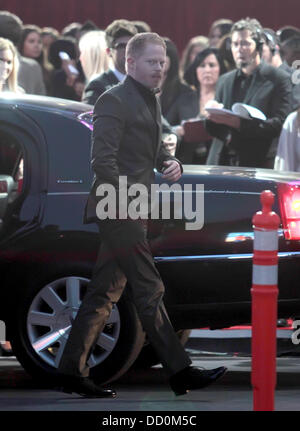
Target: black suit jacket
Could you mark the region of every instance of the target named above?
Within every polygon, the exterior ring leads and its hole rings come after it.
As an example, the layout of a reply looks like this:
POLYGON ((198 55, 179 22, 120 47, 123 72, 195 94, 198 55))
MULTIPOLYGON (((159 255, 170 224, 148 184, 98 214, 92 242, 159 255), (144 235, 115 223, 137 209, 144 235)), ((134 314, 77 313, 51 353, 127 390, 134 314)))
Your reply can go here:
MULTIPOLYGON (((207 129, 210 134, 218 138, 212 144, 207 161, 208 164, 229 164, 228 150, 232 150, 236 153, 238 160, 238 165, 242 166, 259 167, 266 167, 266 156, 273 139, 279 136, 284 120, 291 111, 290 101, 291 93, 291 83, 290 76, 285 72, 264 63, 261 63, 243 101, 245 103, 253 106, 263 111, 267 118, 265 121, 255 119, 249 120, 245 119, 241 119, 241 125, 239 130, 231 129, 226 126, 216 124, 211 121, 206 122, 207 129), (225 146, 224 143, 230 135, 231 133, 231 140, 229 144, 225 146)), ((231 109, 235 100, 233 99, 234 89, 234 84, 237 74, 237 69, 221 76, 217 84, 216 93, 216 100, 224 104, 224 108, 231 109)))
POLYGON ((167 160, 178 160, 171 156, 162 143, 161 124, 161 113, 159 103, 156 95, 156 119, 154 119, 143 97, 130 77, 126 77, 125 81, 105 92, 98 100, 94 108, 94 123, 92 143, 91 165, 95 175, 91 191, 86 206, 84 219, 85 223, 98 221, 96 214, 96 206, 101 198, 96 196, 96 190, 100 184, 112 184, 118 192, 119 176, 127 176, 128 187, 136 182, 145 185, 149 190, 154 180, 154 168, 161 172, 164 166, 163 162, 167 160))
POLYGON ((84 94, 82 100, 83 102, 88 104, 95 105, 97 100, 105 91, 118 84, 119 82, 113 71, 109 70, 109 71, 105 72, 99 76, 88 83, 85 89, 84 94))

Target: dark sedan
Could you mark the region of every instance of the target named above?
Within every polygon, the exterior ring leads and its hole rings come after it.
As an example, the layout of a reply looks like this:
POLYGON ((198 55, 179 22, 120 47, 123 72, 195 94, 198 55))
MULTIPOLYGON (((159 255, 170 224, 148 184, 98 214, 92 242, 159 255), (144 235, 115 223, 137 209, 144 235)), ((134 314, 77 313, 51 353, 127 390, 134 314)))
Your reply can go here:
MULTIPOLYGON (((34 376, 45 378, 54 376, 66 339, 90 278, 100 241, 96 225, 83 223, 83 213, 93 176, 90 166, 91 119, 90 106, 65 100, 26 96, 18 97, 7 95, 0 99, 0 253, 1 276, 0 303, 0 319, 6 322, 7 337, 12 343, 15 354, 26 370, 34 376)), ((261 209, 260 193, 267 188, 275 194, 274 210, 281 216, 282 224, 279 234, 279 318, 299 317, 300 309, 300 204, 300 175, 293 173, 281 173, 270 170, 208 166, 184 166, 184 173, 177 185, 183 190, 182 196, 189 194, 194 209, 203 221, 203 227, 187 229, 190 217, 184 212, 180 218, 172 210, 169 217, 160 216, 149 220, 149 238, 157 266, 166 286, 165 301, 172 323, 177 331, 201 327, 220 328, 251 322, 251 288, 253 233, 251 219, 255 212, 261 209)), ((94 374, 100 382, 116 379, 134 363, 144 345, 145 337, 135 309, 126 292, 115 306, 107 323, 89 360, 94 374)), ((174 206, 176 193, 167 193, 162 187, 159 192, 160 200, 167 199, 171 210, 174 206)), ((156 173, 156 184, 161 185, 161 175, 156 173)))

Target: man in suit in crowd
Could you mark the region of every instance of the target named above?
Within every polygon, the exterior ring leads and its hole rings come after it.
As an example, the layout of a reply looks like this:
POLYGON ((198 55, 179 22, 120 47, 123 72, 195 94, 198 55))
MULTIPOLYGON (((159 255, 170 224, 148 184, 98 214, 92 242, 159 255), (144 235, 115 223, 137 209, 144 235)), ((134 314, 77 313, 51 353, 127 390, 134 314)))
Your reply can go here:
MULTIPOLYGON (((290 103, 290 107, 291 111, 297 110, 300 106, 300 84, 293 82, 293 75, 296 70, 289 66, 286 61, 282 59, 282 54, 279 37, 276 35, 275 31, 269 28, 264 28, 263 32, 264 40, 263 48, 262 53, 262 58, 266 63, 270 64, 275 67, 286 72, 290 77, 292 85, 291 98, 290 103)), ((275 138, 272 142, 267 155, 267 167, 273 168, 278 146, 278 139, 280 138, 275 138)))
POLYGON ((221 76, 217 84, 215 107, 223 107, 230 110, 233 104, 237 102, 248 104, 260 109, 267 117, 266 121, 255 119, 243 119, 231 115, 209 114, 206 126, 209 133, 216 138, 213 142, 207 160, 207 164, 213 164, 258 167, 267 167, 267 154, 273 139, 279 136, 284 121, 290 111, 291 83, 290 77, 287 73, 261 61, 261 55, 263 43, 263 29, 257 20, 248 18, 239 21, 233 25, 231 33, 231 45, 233 57, 236 63, 237 69, 221 76))
POLYGON ((160 83, 166 58, 166 48, 164 40, 155 33, 142 33, 136 35, 129 41, 126 51, 126 64, 128 76, 123 82, 107 91, 98 100, 94 109, 94 121, 92 155, 92 165, 95 177, 87 203, 84 222, 97 222, 101 237, 99 254, 92 279, 71 330, 59 367, 65 390, 98 397, 113 397, 116 393, 111 389, 105 389, 95 384, 89 377, 88 357, 110 314, 113 305, 121 296, 127 280, 130 286, 130 297, 136 307, 141 323, 170 378, 170 386, 177 395, 185 394, 189 389, 200 389, 219 379, 227 370, 223 367, 211 370, 200 370, 191 366, 191 361, 181 344, 170 322, 163 303, 164 285, 154 264, 147 238, 147 224, 145 219, 122 218, 120 214, 122 208, 116 207, 116 218, 107 218, 99 190, 106 184, 112 185, 118 197, 120 176, 126 176, 128 186, 138 183, 144 185, 149 192, 154 179, 154 168, 163 173, 163 178, 168 181, 177 181, 183 172, 180 162, 167 151, 161 142, 161 115, 160 108, 155 90, 160 83))
POLYGON ((282 57, 287 63, 290 67, 293 67, 294 62, 299 61, 300 57, 300 33, 282 42, 281 43, 281 51, 282 57))
POLYGON ((290 75, 292 84, 291 105, 291 111, 296 110, 300 105, 300 85, 293 82, 292 76, 295 70, 287 64, 287 62, 282 59, 282 54, 279 39, 274 30, 268 28, 264 28, 263 34, 265 40, 263 45, 262 58, 265 62, 270 64, 275 67, 286 72, 290 75))
POLYGON ((137 30, 134 24, 129 21, 124 19, 120 19, 112 22, 105 30, 105 36, 107 44, 107 52, 112 62, 112 66, 108 71, 103 73, 99 76, 88 83, 84 93, 82 101, 89 104, 94 105, 100 95, 113 86, 124 80, 126 75, 125 66, 125 54, 126 46, 131 37, 137 33, 137 30))
MULTIPOLYGON (((131 37, 140 32, 136 26, 134 21, 130 21, 123 19, 113 21, 106 29, 105 33, 107 45, 107 52, 111 59, 113 64, 112 68, 91 81, 85 89, 82 101, 89 104, 95 105, 98 98, 101 95, 107 90, 116 85, 124 80, 126 75, 125 64, 125 54, 126 46, 131 37)), ((162 116, 163 138, 164 145, 174 154, 176 148, 178 137, 173 131, 172 128, 166 119, 162 116)))
MULTIPOLYGON (((27 94, 46 95, 46 90, 40 65, 35 60, 24 57, 18 54, 20 65, 18 75, 18 85, 24 89, 27 94)), ((0 37, 7 38, 18 48, 18 44, 21 38, 23 23, 19 17, 7 11, 0 11, 0 37)))

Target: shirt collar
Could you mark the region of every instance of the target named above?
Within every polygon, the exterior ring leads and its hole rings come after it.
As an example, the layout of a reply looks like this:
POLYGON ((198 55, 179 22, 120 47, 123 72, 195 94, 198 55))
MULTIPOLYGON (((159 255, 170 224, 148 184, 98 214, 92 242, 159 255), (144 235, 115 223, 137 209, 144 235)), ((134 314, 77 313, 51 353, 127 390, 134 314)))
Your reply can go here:
POLYGON ((145 86, 133 78, 132 76, 128 75, 128 76, 134 83, 139 90, 143 93, 150 96, 154 96, 160 92, 160 89, 158 88, 151 89, 145 86))
POLYGON ((111 70, 114 74, 118 80, 119 82, 123 82, 126 76, 127 75, 123 74, 116 69, 117 68, 112 68, 111 70))
POLYGON ((237 69, 237 75, 235 75, 239 78, 241 78, 245 79, 249 77, 253 77, 252 76, 257 74, 261 68, 262 63, 260 62, 258 66, 253 70, 252 74, 248 75, 245 74, 242 70, 243 69, 237 69))

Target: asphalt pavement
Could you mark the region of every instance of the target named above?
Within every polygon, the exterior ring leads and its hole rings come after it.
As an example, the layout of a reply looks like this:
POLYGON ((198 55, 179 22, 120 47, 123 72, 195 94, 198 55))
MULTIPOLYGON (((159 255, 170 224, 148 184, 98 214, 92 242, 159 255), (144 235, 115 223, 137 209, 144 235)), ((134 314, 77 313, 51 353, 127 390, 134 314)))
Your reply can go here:
POLYGON ((110 385, 118 391, 116 399, 98 399, 84 398, 75 394, 67 394, 49 388, 41 381, 34 380, 24 370, 15 357, 0 357, 0 412, 1 424, 8 422, 11 429, 20 428, 20 424, 30 424, 30 431, 42 431, 60 429, 84 430, 87 426, 89 431, 97 430, 132 430, 160 428, 176 430, 196 429, 202 427, 204 419, 211 426, 221 428, 226 424, 233 426, 255 426, 264 414, 269 427, 279 424, 279 420, 284 420, 284 427, 288 426, 292 419, 291 412, 295 415, 300 411, 300 347, 291 342, 292 331, 288 328, 277 330, 277 384, 275 394, 275 412, 253 412, 253 389, 251 385, 251 328, 236 328, 222 331, 193 330, 185 348, 196 366, 209 369, 225 365, 229 370, 218 382, 207 388, 176 397, 170 389, 167 379, 160 365, 147 369, 133 368, 118 380, 110 385))
MULTIPOLYGON (((177 397, 173 394, 169 387, 161 366, 157 366, 147 370, 132 370, 112 385, 117 391, 118 395, 116 399, 91 399, 59 392, 43 387, 42 382, 36 382, 26 373, 15 358, 0 358, 0 411, 45 411, 49 412, 68 411, 77 411, 111 412, 115 411, 140 412, 152 411, 163 412, 248 411, 253 411, 253 393, 251 383, 251 356, 230 356, 226 354, 210 354, 190 351, 194 365, 207 368, 213 368, 223 365, 228 366, 228 372, 222 379, 210 387, 197 391, 191 391, 186 395, 177 397)), ((275 411, 300 411, 300 356, 290 357, 277 357, 277 385, 275 393, 275 411)))

